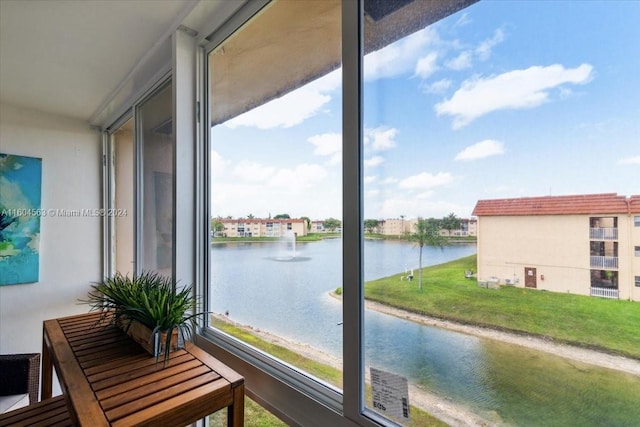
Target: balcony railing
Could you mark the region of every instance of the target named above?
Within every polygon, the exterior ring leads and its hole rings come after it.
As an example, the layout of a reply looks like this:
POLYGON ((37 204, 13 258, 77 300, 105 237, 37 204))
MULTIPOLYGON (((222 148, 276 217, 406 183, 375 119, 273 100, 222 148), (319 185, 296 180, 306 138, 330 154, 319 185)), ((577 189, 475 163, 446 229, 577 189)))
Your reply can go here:
POLYGON ((590 228, 590 240, 618 240, 618 228, 590 228))
POLYGON ((607 269, 618 269, 618 257, 606 256, 590 256, 590 268, 607 269))
POLYGON ((603 288, 591 287, 590 294, 592 296, 594 296, 606 298, 618 299, 619 297, 619 293, 618 289, 608 288, 603 288))

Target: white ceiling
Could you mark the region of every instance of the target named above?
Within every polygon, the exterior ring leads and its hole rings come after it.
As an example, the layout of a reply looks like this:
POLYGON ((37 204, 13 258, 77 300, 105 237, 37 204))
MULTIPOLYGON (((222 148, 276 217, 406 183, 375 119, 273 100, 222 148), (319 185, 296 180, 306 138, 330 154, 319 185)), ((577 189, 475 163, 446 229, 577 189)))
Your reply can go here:
POLYGON ((69 0, 0 0, 0 102, 84 120, 88 120, 108 98, 147 52, 160 40, 168 38, 197 2, 193 0, 94 0, 89 1, 69 0))

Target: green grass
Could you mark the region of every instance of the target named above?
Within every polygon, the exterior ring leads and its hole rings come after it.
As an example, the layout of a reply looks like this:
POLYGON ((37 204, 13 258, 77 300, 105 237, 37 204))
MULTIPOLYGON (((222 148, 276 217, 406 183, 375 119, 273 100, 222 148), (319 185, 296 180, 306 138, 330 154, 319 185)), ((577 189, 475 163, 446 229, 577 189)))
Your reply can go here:
POLYGON ((552 338, 558 341, 624 355, 640 359, 640 304, 636 302, 598 298, 514 287, 503 287, 497 290, 478 287, 475 279, 464 279, 465 270, 476 270, 476 256, 474 255, 423 269, 423 290, 418 290, 418 281, 400 281, 400 274, 365 283, 365 298, 410 311, 443 319, 552 338))
MULTIPOLYGON (((342 371, 302 356, 284 347, 271 343, 256 336, 250 330, 228 323, 212 317, 212 326, 225 332, 267 353, 276 358, 329 383, 342 389, 343 380, 342 371)), ((253 401, 246 399, 245 404, 245 426, 250 427, 272 427, 282 426, 286 425, 273 415, 253 401)), ((447 425, 420 408, 411 406, 411 422, 406 426, 415 427, 421 426, 428 427, 443 427, 447 425)), ((226 420, 226 412, 220 411, 210 417, 211 426, 222 426, 226 420)), ((371 402, 370 386, 367 386, 367 401, 371 402)))
MULTIPOLYGON (((247 427, 283 427, 288 425, 283 422, 274 415, 249 398, 245 398, 245 420, 244 425, 247 427)), ((227 410, 222 410, 212 414, 209 418, 209 425, 212 427, 227 427, 227 410)))

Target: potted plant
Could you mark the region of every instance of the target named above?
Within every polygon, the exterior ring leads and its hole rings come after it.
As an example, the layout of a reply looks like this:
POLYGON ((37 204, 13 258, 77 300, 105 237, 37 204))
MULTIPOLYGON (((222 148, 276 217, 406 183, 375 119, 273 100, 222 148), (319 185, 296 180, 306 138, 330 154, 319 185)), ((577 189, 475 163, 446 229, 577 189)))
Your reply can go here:
POLYGON ((172 350, 183 347, 185 339, 191 339, 198 317, 204 313, 196 313, 197 303, 192 294, 191 285, 177 289, 177 283, 170 278, 153 272, 143 272, 131 277, 118 273, 92 285, 87 300, 81 301, 91 305, 91 311, 101 311, 100 323, 106 321, 121 327, 131 336, 158 359, 164 353, 164 365, 172 350))

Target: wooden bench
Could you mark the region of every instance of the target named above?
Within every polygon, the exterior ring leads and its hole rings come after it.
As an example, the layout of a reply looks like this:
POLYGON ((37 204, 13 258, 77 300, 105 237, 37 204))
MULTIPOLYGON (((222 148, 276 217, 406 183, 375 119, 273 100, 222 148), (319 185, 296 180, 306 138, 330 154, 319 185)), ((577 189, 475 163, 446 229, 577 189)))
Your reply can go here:
POLYGON ((0 427, 51 427, 55 426, 65 427, 73 425, 63 396, 57 396, 19 409, 2 414, 0 414, 0 427))

